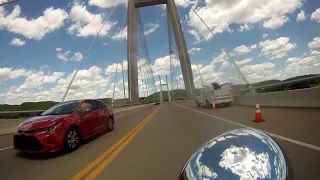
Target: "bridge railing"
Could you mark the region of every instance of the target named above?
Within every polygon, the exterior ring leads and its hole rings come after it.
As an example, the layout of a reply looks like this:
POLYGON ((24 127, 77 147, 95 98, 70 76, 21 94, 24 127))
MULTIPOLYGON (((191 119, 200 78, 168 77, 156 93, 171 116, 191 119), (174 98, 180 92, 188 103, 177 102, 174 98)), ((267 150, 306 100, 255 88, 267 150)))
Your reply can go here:
POLYGON ((37 116, 44 112, 46 110, 30 110, 28 111, 0 111, 0 119, 8 119, 25 118, 30 117, 37 116))
POLYGON ((295 79, 266 85, 257 86, 250 88, 242 89, 234 91, 234 95, 235 104, 240 105, 245 105, 254 106, 256 101, 260 101, 259 102, 261 106, 282 107, 289 107, 312 108, 320 108, 320 75, 316 75, 309 77, 304 77, 299 79, 295 79), (251 93, 253 88, 256 92, 255 94, 251 93))
POLYGON ((313 87, 320 86, 320 75, 315 75, 313 76, 305 77, 297 79, 287 80, 276 83, 254 86, 256 85, 251 85, 251 87, 249 87, 233 91, 235 95, 247 95, 252 94, 253 90, 257 94, 258 94, 281 91, 285 91, 297 89, 311 88, 313 87))

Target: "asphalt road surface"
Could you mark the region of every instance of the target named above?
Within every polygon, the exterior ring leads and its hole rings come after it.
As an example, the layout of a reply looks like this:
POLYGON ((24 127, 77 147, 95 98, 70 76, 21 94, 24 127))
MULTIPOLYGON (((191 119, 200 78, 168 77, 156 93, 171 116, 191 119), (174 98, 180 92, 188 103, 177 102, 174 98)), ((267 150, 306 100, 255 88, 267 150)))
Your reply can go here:
MULTIPOLYGON (((219 108, 215 111, 202 108, 197 108, 193 102, 182 101, 174 103, 165 103, 159 106, 151 106, 116 114, 116 129, 109 133, 103 133, 87 141, 76 151, 68 154, 61 152, 50 154, 35 155, 21 154, 11 148, 0 151, 0 178, 5 180, 16 179, 93 179, 124 180, 128 179, 139 180, 150 179, 154 180, 177 179, 180 170, 192 153, 208 140, 228 130, 249 126, 272 133, 276 140, 284 150, 289 159, 295 179, 318 179, 318 170, 320 166, 320 143, 318 139, 320 132, 318 132, 320 115, 319 110, 313 109, 261 108, 266 122, 257 124, 252 122, 254 115, 254 107, 239 107, 219 108)), ((0 136, 0 149, 12 144, 12 135, 0 136)))

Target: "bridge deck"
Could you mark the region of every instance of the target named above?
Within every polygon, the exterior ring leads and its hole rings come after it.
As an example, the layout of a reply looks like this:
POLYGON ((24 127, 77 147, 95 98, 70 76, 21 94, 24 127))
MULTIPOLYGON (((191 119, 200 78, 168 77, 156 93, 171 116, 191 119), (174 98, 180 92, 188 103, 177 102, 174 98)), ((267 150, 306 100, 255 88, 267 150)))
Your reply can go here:
MULTIPOLYGON (((233 106, 228 108, 219 108, 215 111, 195 107, 194 102, 181 101, 174 104, 164 103, 156 114, 151 118, 146 118, 160 106, 150 106, 127 112, 117 114, 116 129, 112 132, 99 135, 86 142, 76 151, 70 154, 58 153, 50 155, 23 155, 12 149, 0 150, 0 165, 1 179, 68 179, 81 171, 92 162, 98 158, 136 126, 144 120, 149 119, 132 138, 128 138, 128 142, 122 144, 108 156, 102 158, 104 162, 98 163, 89 173, 84 175, 82 180, 90 174, 98 175, 96 179, 137 179, 176 179, 181 168, 190 155, 204 143, 210 139, 228 130, 238 128, 243 125, 262 129, 287 138, 312 144, 319 148, 320 144, 316 139, 320 134, 316 131, 319 126, 319 111, 311 109, 278 108, 262 108, 262 113, 267 122, 258 124, 251 122, 254 115, 254 108, 233 106)), ((281 138, 274 138, 282 147, 289 158, 294 174, 295 179, 318 179, 318 168, 320 164, 320 151, 294 142, 290 142, 281 138)), ((12 135, 0 136, 0 143, 12 141, 12 135)), ((1 149, 4 144, 0 144, 1 149)))

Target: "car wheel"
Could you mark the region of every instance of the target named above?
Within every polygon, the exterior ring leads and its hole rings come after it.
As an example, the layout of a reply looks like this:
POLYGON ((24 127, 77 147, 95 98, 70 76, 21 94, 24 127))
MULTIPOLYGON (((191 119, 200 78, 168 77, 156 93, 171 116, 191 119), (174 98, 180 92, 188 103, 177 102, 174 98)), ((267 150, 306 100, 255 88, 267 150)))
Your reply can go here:
POLYGON ((210 108, 210 105, 207 99, 206 101, 206 108, 210 108))
POLYGON ((108 120, 107 124, 107 128, 108 132, 111 132, 114 128, 114 122, 113 118, 110 117, 108 120))
POLYGON ((196 104, 198 108, 200 105, 198 101, 196 99, 196 104))
POLYGON ((67 152, 70 152, 76 150, 78 148, 80 140, 80 134, 78 130, 79 129, 72 127, 74 128, 70 128, 67 132, 65 138, 65 150, 66 148, 67 152))

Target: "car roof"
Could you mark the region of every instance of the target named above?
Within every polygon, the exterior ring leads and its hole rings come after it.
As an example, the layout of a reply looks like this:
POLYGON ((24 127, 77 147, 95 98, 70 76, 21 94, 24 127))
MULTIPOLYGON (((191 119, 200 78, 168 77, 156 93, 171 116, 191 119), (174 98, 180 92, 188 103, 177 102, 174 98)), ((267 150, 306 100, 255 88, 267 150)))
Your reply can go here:
POLYGON ((77 102, 90 101, 98 101, 104 104, 106 104, 102 101, 97 99, 84 99, 80 100, 72 100, 63 102, 63 103, 72 102, 77 102))
POLYGON ((75 102, 81 102, 81 100, 71 100, 69 101, 59 102, 62 103, 75 102))

